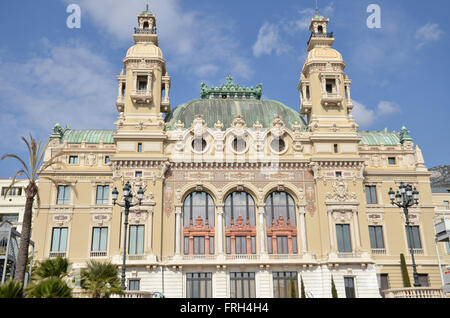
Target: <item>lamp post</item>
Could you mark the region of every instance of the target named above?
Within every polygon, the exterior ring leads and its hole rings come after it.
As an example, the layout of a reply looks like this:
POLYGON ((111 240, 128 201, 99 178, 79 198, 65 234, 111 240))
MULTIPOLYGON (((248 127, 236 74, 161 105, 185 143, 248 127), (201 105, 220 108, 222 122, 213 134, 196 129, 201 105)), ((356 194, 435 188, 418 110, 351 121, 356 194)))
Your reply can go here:
POLYGON ((411 185, 406 185, 401 182, 396 194, 391 187, 389 192, 388 192, 392 205, 396 205, 401 208, 402 208, 405 215, 406 223, 408 231, 408 235, 410 242, 410 250, 412 261, 413 267, 414 287, 419 287, 421 286, 419 282, 414 255, 414 249, 411 240, 412 239, 411 232, 408 209, 410 207, 418 204, 419 197, 419 193, 415 187, 413 191, 411 185))
POLYGON ((131 186, 128 181, 123 188, 123 195, 124 203, 117 203, 118 195, 119 193, 116 187, 113 189, 112 194, 113 204, 125 208, 124 233, 124 238, 123 251, 124 249, 123 258, 123 262, 121 280, 121 286, 124 291, 126 288, 125 282, 126 276, 126 252, 127 254, 126 245, 127 235, 128 219, 129 211, 130 207, 135 207, 133 206, 141 205, 144 194, 142 187, 140 187, 137 194, 138 202, 133 204, 132 203, 133 196, 131 192, 131 186))

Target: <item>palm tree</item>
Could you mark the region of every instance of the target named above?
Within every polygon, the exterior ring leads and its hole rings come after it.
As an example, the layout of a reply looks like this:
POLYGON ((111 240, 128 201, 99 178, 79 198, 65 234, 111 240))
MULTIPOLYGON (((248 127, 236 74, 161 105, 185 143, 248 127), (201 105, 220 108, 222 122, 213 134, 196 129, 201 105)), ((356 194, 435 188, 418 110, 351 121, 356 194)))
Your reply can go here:
POLYGON ((68 276, 70 263, 66 258, 59 257, 55 258, 51 258, 44 261, 38 264, 38 266, 33 273, 33 280, 42 280, 48 278, 55 277, 62 280, 68 276))
POLYGON ((50 277, 41 281, 35 285, 31 285, 26 289, 27 293, 26 297, 29 298, 72 298, 72 290, 67 284, 67 283, 57 277, 50 277))
POLYGON ((123 294, 123 291, 121 287, 121 282, 118 275, 118 271, 117 266, 110 263, 104 263, 96 261, 91 261, 87 263, 87 267, 81 271, 81 288, 93 298, 109 298, 111 294, 123 294))
POLYGON ((69 274, 70 263, 66 258, 58 257, 56 258, 51 258, 39 263, 33 272, 30 285, 26 289, 26 298, 71 298, 71 289, 64 280, 69 274))
MULTIPOLYGON (((48 143, 48 141, 44 147, 41 147, 41 142, 37 143, 30 133, 30 140, 29 141, 23 137, 20 138, 25 142, 28 149, 29 161, 27 166, 26 162, 21 158, 14 154, 7 154, 1 157, 0 160, 11 158, 16 159, 24 168, 18 171, 17 171, 13 177, 11 184, 5 193, 5 198, 13 186, 18 182, 17 178, 22 175, 25 175, 28 181, 28 185, 25 189, 26 201, 22 226, 22 230, 19 249, 17 264, 15 273, 15 277, 23 286, 28 257, 28 250, 31 237, 32 211, 33 204, 36 196, 38 207, 40 203, 38 188, 36 182, 38 178, 38 173, 46 169, 56 163, 55 159, 64 154, 60 153, 50 158, 47 162, 43 163, 44 156, 48 143)), ((50 180, 55 183, 55 181, 50 178, 46 177, 45 178, 50 180)))
POLYGON ((0 298, 21 298, 22 294, 22 284, 16 280, 10 280, 4 284, 0 286, 0 298))

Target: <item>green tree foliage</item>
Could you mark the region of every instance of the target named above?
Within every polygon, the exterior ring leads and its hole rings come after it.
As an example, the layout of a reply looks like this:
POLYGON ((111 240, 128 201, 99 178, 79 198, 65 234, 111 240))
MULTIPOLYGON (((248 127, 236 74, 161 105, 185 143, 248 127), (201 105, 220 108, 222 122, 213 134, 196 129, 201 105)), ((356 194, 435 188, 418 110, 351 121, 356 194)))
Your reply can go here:
POLYGON ((306 298, 306 295, 305 288, 302 276, 301 277, 301 298, 306 298))
POLYGON ((87 265, 87 267, 81 271, 81 286, 90 297, 95 298, 109 298, 113 294, 123 294, 123 290, 121 288, 121 282, 119 278, 117 266, 110 263, 106 263, 95 261, 90 261, 87 265))
POLYGON ((293 279, 291 279, 290 282, 290 286, 291 298, 297 298, 297 293, 295 284, 295 280, 293 279))
POLYGON ((10 280, 5 283, 6 284, 0 285, 0 298, 22 298, 22 284, 16 280, 10 280))
MULTIPOLYGON (((25 190, 26 200, 22 225, 22 230, 15 275, 15 277, 23 286, 25 278, 25 273, 28 261, 29 245, 31 237, 32 215, 32 210, 35 197, 37 200, 38 207, 40 204, 37 181, 39 172, 44 170, 56 163, 56 159, 64 154, 63 153, 57 154, 44 163, 44 156, 48 143, 43 147, 41 147, 41 142, 37 143, 30 133, 30 139, 28 140, 23 137, 21 138, 27 146, 28 152, 28 157, 26 161, 14 154, 7 154, 2 156, 0 160, 8 159, 9 158, 15 159, 21 164, 21 169, 17 171, 13 177, 10 185, 4 195, 6 198, 6 196, 14 185, 19 181, 17 178, 23 175, 27 178, 28 184, 25 190)), ((44 179, 48 179, 55 183, 53 179, 46 177, 41 177, 44 179)))
POLYGON ((412 287, 411 286, 410 280, 407 268, 404 254, 400 254, 401 272, 402 273, 403 285, 406 288, 412 287))
POLYGON ((34 285, 29 286, 33 288, 27 288, 26 293, 26 298, 72 298, 72 289, 68 286, 66 282, 56 277, 51 277, 45 279, 34 285))
POLYGON ((67 284, 65 280, 68 276, 70 263, 67 259, 60 257, 45 260, 37 265, 35 270, 33 271, 30 285, 27 286, 26 291, 26 298, 71 298, 72 289, 67 284))
POLYGON ((338 298, 338 295, 337 290, 333 279, 333 275, 331 278, 331 286, 332 286, 331 290, 332 294, 332 298, 338 298))

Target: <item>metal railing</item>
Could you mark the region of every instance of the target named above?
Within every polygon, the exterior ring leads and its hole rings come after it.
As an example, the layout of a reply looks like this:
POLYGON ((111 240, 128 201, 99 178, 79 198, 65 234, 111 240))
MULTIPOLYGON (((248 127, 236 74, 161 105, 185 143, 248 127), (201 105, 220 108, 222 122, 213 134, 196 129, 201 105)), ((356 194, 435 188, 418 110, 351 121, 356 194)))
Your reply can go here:
POLYGON ((312 38, 333 38, 333 32, 328 32, 326 33, 311 33, 310 37, 307 44, 309 45, 310 42, 312 38))
POLYGON ((444 295, 442 289, 429 287, 419 287, 417 288, 407 288, 391 289, 383 291, 385 298, 444 298, 444 295))
POLYGON ((157 28, 155 27, 151 28, 153 29, 148 29, 134 28, 134 33, 137 34, 157 34, 157 28))
POLYGON ((252 260, 259 259, 259 255, 255 254, 227 254, 226 257, 227 260, 241 260, 239 259, 248 260, 252 260))

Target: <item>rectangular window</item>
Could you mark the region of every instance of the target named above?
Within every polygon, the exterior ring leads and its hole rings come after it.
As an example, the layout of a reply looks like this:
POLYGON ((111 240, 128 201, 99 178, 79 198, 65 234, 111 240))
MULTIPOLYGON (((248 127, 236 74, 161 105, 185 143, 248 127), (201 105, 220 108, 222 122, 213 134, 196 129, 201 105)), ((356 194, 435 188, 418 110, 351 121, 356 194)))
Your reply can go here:
POLYGON ((129 241, 128 254, 133 255, 143 255, 144 253, 144 226, 142 225, 130 225, 129 241))
POLYGON ((388 274, 377 274, 379 288, 380 294, 384 299, 385 296, 383 291, 388 290, 389 288, 389 278, 388 274))
POLYGON ((139 150, 137 150, 140 154, 142 151, 142 143, 138 143, 138 148, 137 149, 139 150))
POLYGON ((406 226, 407 239, 408 243, 408 248, 418 249, 422 249, 421 241, 420 237, 419 226, 409 226, 411 227, 406 226))
MULTIPOLYGON (((22 194, 22 188, 20 187, 12 187, 9 191, 7 195, 10 196, 21 196, 22 194)), ((8 187, 2 187, 1 195, 4 197, 8 189, 8 187)))
POLYGON ((389 157, 388 160, 388 164, 391 165, 395 165, 396 163, 396 158, 394 157, 389 157))
POLYGON ((96 203, 98 205, 106 205, 108 204, 109 192, 109 186, 97 186, 96 203))
POLYGON ((184 237, 184 253, 185 255, 189 255, 189 237, 184 237))
POLYGON ((351 253, 352 251, 351 241, 350 232, 350 225, 346 224, 337 224, 336 226, 336 230, 338 246, 338 251, 341 253, 351 253))
POLYGON ((0 214, 0 222, 7 221, 8 221, 12 224, 14 224, 18 223, 19 218, 19 214, 0 214))
POLYGON ((107 249, 108 227, 97 227, 93 229, 92 242, 91 251, 94 252, 105 252, 108 250, 107 249))
POLYGON ((369 230, 371 246, 372 249, 383 249, 385 248, 384 243, 382 226, 369 226, 369 230))
POLYGON ((194 237, 194 255, 201 255, 205 254, 205 237, 194 237))
POLYGON ((345 288, 346 298, 356 298, 355 290, 354 279, 353 277, 344 277, 344 282, 345 288))
POLYGON ((332 94, 334 90, 335 82, 335 80, 333 79, 327 79, 326 82, 326 91, 328 94, 332 94))
POLYGON ((111 157, 107 156, 105 158, 105 164, 108 164, 110 162, 110 158, 111 157))
POLYGON ((133 291, 139 291, 140 289, 140 280, 138 279, 130 279, 128 282, 128 290, 133 291))
POLYGON ((338 145, 336 144, 334 144, 334 153, 338 153, 338 145))
POLYGON ((55 204, 60 205, 65 205, 70 204, 70 186, 66 186, 60 185, 59 187, 58 185, 57 203, 55 204))
POLYGON ((286 236, 278 236, 277 239, 277 250, 278 254, 289 254, 288 247, 288 237, 286 236))
POLYGON ((336 171, 335 174, 336 178, 338 178, 342 177, 342 172, 338 171, 336 171))
POLYGON ((143 91, 147 90, 147 77, 145 76, 138 76, 138 90, 145 90, 143 91))
POLYGON ((141 179, 142 175, 142 171, 136 171, 135 173, 135 177, 140 177, 141 179))
POLYGON ((235 246, 236 254, 247 254, 246 239, 246 237, 244 236, 239 236, 235 237, 235 246))
POLYGON ((70 156, 69 159, 69 164, 78 164, 78 156, 70 156))
POLYGON ((209 254, 214 254, 214 237, 209 237, 209 254))
POLYGON ((366 194, 366 198, 367 204, 376 204, 378 203, 377 198, 376 186, 366 186, 365 189, 366 194))
POLYGON ((429 278, 428 274, 418 274, 418 279, 421 286, 422 287, 429 287, 429 278))
POLYGON ((251 272, 231 272, 230 275, 230 298, 255 298, 256 296, 255 277, 255 273, 251 272))
POLYGON ((53 228, 52 233, 51 248, 51 252, 65 252, 66 250, 67 244, 68 228, 53 228))
POLYGON ((450 241, 446 241, 448 242, 445 242, 447 254, 450 254, 450 241))
POLYGON ((268 252, 269 254, 273 254, 273 249, 272 236, 268 236, 267 244, 268 246, 268 252))
POLYGON ((273 278, 274 298, 298 298, 298 285, 297 272, 273 272, 273 278))
POLYGON ((186 291, 187 298, 212 298, 212 273, 187 273, 186 277, 187 281, 186 288, 187 286, 187 293, 186 291))

